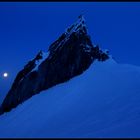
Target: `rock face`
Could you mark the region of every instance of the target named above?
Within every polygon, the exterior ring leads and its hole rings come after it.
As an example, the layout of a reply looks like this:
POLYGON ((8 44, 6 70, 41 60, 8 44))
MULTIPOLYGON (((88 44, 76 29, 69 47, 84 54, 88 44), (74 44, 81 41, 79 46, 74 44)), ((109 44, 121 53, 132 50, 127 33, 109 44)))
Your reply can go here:
POLYGON ((93 60, 104 61, 109 58, 108 54, 99 49, 99 47, 92 44, 90 37, 88 34, 87 30, 83 16, 79 16, 78 21, 68 28, 66 32, 61 35, 49 48, 48 52, 46 53, 40 51, 35 58, 26 65, 23 70, 20 71, 17 75, 11 88, 3 102, 0 108, 0 114, 2 114, 9 111, 13 108, 14 108, 21 103, 28 99, 34 95, 39 93, 40 91, 45 90, 53 86, 66 81, 78 75, 83 73, 91 64, 91 63, 95 61, 93 60))

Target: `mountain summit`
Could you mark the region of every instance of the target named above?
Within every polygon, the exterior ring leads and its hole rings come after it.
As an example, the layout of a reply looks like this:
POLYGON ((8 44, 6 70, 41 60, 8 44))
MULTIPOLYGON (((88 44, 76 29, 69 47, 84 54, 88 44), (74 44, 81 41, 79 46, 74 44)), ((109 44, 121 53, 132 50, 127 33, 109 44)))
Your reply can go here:
POLYGON ((99 47, 94 45, 93 44, 88 33, 84 18, 81 14, 78 18, 77 22, 71 25, 55 42, 51 44, 47 52, 40 51, 36 56, 35 58, 28 62, 28 64, 24 66, 24 67, 17 75, 14 81, 12 86, 4 100, 0 108, 0 114, 10 111, 10 110, 31 97, 36 94, 40 93, 40 92, 60 83, 61 83, 65 82, 74 77, 81 74, 86 70, 88 69, 92 62, 93 64, 95 60, 102 61, 104 61, 109 58, 108 54, 99 49, 99 47))

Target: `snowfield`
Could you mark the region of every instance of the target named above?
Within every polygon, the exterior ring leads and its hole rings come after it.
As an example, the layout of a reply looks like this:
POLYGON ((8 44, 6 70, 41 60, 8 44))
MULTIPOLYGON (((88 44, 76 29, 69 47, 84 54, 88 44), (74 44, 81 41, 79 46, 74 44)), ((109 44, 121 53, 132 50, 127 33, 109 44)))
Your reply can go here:
POLYGON ((126 137, 124 138, 140 137, 140 67, 124 64, 120 64, 116 63, 112 58, 104 62, 100 62, 96 61, 82 74, 73 78, 65 83, 61 84, 42 92, 41 94, 36 95, 29 99, 19 106, 8 113, 4 113, 0 118, 0 138, 6 137, 15 138, 54 138, 58 137, 73 138, 99 138, 113 137, 115 138, 126 137))

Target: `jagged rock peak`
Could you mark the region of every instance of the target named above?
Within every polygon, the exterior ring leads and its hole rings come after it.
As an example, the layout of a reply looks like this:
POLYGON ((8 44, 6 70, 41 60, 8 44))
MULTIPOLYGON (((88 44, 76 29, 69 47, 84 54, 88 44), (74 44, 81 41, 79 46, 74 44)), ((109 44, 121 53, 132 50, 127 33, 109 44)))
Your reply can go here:
POLYGON ((78 20, 76 22, 66 29, 66 34, 69 34, 73 32, 84 31, 82 32, 87 33, 87 29, 85 19, 83 15, 82 14, 78 16, 78 20))
POLYGON ((63 33, 55 42, 50 45, 49 49, 46 53, 42 51, 41 51, 37 54, 35 58, 28 62, 28 64, 24 66, 24 67, 17 75, 11 88, 7 94, 1 106, 0 107, 0 115, 4 113, 9 111, 33 96, 33 95, 38 94, 42 91, 52 87, 56 85, 67 81, 74 77, 79 75, 89 68, 90 65, 96 60, 100 61, 104 61, 109 58, 108 54, 102 51, 99 47, 100 46, 95 46, 92 42, 90 37, 87 32, 87 27, 86 29, 85 21, 83 15, 80 15, 75 23, 67 29, 67 32, 63 33))
MULTIPOLYGON (((89 38, 88 34, 87 27, 85 23, 85 20, 83 15, 79 15, 81 16, 78 16, 78 20, 73 24, 65 30, 65 31, 55 42, 50 45, 49 50, 51 53, 63 47, 68 40, 73 36, 77 36, 78 38, 82 38, 78 36, 88 36, 89 38)), ((90 44, 92 44, 91 42, 90 44)))

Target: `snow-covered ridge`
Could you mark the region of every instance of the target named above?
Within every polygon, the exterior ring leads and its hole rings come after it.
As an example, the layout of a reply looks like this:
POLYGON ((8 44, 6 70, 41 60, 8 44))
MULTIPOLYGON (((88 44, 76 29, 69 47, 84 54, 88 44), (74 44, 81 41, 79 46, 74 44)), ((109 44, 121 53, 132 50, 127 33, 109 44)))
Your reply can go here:
POLYGON ((139 67, 124 65, 116 63, 113 59, 109 59, 104 62, 95 61, 91 66, 86 72, 81 75, 74 78, 69 81, 62 84, 57 85, 41 93, 34 96, 29 100, 20 105, 15 109, 8 113, 3 114, 0 118, 0 137, 11 137, 41 138, 63 138, 61 137, 70 138, 106 138, 111 137, 118 138, 122 137, 127 138, 140 137, 140 97, 140 71, 139 67))

